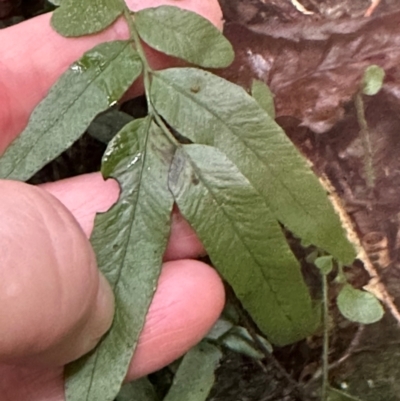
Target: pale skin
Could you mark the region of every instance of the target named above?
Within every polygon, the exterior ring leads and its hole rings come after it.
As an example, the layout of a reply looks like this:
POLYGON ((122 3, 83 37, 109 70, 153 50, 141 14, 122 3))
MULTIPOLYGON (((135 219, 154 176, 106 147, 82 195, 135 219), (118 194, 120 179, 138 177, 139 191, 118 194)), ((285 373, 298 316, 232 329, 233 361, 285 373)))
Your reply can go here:
MULTIPOLYGON (((63 365, 92 349, 111 324, 114 310, 113 292, 97 269, 95 258, 88 239, 92 231, 95 214, 109 209, 118 199, 120 186, 113 180, 104 181, 99 172, 37 187, 10 181, 0 181, 0 328, 0 392, 2 401, 64 401, 63 365)), ((193 259, 205 252, 189 225, 174 211, 172 231, 158 288, 147 316, 145 326, 126 378, 132 380, 157 370, 176 359, 201 340, 219 316, 224 304, 224 290, 220 279, 212 268, 193 259)), ((87 50, 100 42, 127 38, 127 28, 122 20, 100 34, 76 39, 65 39, 52 30, 49 24, 50 15, 44 15, 0 32, 0 155, 25 126, 32 111, 67 67, 87 50)), ((207 18, 220 28, 222 19, 217 0, 182 0, 178 1, 132 0, 126 2, 132 10, 164 4, 171 4, 195 11, 207 18)), ((173 60, 147 49, 153 68, 160 68, 175 64, 173 60)), ((125 97, 132 97, 140 92, 140 84, 136 84, 125 97)))

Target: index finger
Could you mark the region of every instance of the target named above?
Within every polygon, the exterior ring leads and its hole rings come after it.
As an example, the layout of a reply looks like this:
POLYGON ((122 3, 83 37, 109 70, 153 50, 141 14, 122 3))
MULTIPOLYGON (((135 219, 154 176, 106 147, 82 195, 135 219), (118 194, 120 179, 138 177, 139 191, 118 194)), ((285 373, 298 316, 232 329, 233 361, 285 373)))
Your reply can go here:
MULTIPOLYGON (((85 52, 94 46, 103 42, 128 38, 128 30, 125 22, 120 19, 109 28, 99 34, 76 38, 65 38, 61 36, 50 27, 51 12, 12 27, 0 31, 0 154, 2 154, 11 141, 23 130, 33 109, 46 95, 49 89, 66 69, 85 52)), ((222 27, 222 14, 217 0, 128 0, 127 4, 134 11, 145 8, 168 4, 191 10, 207 18, 218 27, 222 27)), ((149 60, 155 70, 170 65, 172 60, 155 51, 148 51, 149 60)))

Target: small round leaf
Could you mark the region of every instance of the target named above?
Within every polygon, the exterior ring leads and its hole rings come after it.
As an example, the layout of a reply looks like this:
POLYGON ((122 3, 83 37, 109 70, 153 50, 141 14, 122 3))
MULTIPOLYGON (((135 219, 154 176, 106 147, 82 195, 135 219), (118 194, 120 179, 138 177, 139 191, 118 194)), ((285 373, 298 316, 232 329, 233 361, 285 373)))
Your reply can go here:
POLYGON ((384 311, 380 303, 376 297, 370 293, 362 290, 354 289, 350 284, 346 284, 339 293, 337 300, 338 307, 343 316, 352 321, 364 324, 369 324, 377 322, 382 318, 384 311))
POLYGON ((317 268, 319 268, 322 274, 327 275, 332 271, 333 265, 333 259, 331 255, 327 256, 321 256, 315 259, 314 263, 317 268))
POLYGON ((363 94, 367 95, 372 96, 378 93, 382 87, 385 75, 385 71, 380 67, 376 65, 371 65, 365 70, 363 78, 363 94))

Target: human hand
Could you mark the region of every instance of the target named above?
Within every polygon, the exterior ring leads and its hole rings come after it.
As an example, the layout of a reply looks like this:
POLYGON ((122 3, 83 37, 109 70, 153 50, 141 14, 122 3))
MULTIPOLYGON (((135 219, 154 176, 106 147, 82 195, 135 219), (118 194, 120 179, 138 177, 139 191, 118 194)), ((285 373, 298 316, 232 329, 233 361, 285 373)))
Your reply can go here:
MULTIPOLYGON (((97 269, 92 249, 87 239, 92 231, 95 214, 107 210, 116 202, 119 192, 118 184, 112 180, 104 181, 100 174, 96 173, 44 185, 39 188, 12 181, 0 181, 0 242, 2 246, 0 257, 1 270, 0 291, 0 392, 2 401, 64 401, 63 365, 92 349, 111 324, 113 312, 113 297, 110 288, 97 269)), ((224 302, 223 286, 217 274, 207 265, 190 259, 202 253, 203 249, 190 227, 178 214, 174 212, 172 231, 159 284, 126 379, 131 380, 156 370, 176 359, 200 340, 207 332, 221 312, 224 302)), ((44 15, 0 32, 0 154, 23 129, 33 109, 69 65, 97 43, 128 37, 125 25, 121 20, 100 34, 76 39, 65 39, 52 30, 49 24, 50 15, 44 15)), ((221 24, 221 14, 216 0, 188 0, 174 1, 128 1, 130 8, 137 9, 162 4, 173 4, 198 12, 217 24, 221 24)), ((154 68, 160 68, 171 64, 171 59, 148 49, 148 55, 154 68)), ((130 91, 130 97, 140 91, 140 84, 136 84, 130 91)))

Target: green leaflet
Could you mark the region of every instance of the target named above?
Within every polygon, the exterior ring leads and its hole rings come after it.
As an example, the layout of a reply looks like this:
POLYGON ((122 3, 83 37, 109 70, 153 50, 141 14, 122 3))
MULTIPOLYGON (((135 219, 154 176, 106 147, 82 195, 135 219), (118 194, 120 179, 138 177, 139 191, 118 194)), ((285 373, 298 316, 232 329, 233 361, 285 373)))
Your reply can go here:
POLYGON ((153 386, 147 378, 144 377, 124 385, 118 395, 115 401, 159 401, 158 397, 153 386))
POLYGON ((171 6, 162 6, 155 8, 148 8, 135 13, 135 23, 140 37, 148 44, 152 47, 166 54, 180 58, 197 65, 207 68, 219 68, 226 67, 231 64, 234 58, 234 52, 230 43, 214 25, 204 18, 193 12, 175 7, 171 6))
MULTIPOLYGON (((264 359, 264 354, 259 349, 258 345, 254 341, 252 337, 246 328, 239 326, 234 326, 229 332, 222 336, 220 341, 222 345, 231 350, 235 352, 240 353, 255 359, 264 359)), ((273 348, 271 344, 264 338, 258 335, 257 336, 259 341, 263 343, 264 348, 270 353, 273 353, 273 348)))
POLYGON ((309 294, 302 277, 297 261, 291 252, 279 225, 271 214, 263 199, 229 159, 217 149, 202 145, 185 145, 177 150, 171 167, 169 185, 180 211, 194 229, 205 247, 213 263, 221 274, 230 284, 246 309, 271 342, 282 345, 297 341, 312 333, 318 316, 314 314, 309 294))
POLYGON ((375 95, 379 92, 382 87, 385 76, 385 70, 380 67, 376 65, 370 65, 365 71, 363 77, 362 86, 362 90, 363 94, 371 96, 375 95))
POLYGON ((268 86, 264 82, 254 79, 252 83, 251 94, 258 103, 269 115, 273 119, 275 119, 275 112, 274 99, 273 94, 268 86))
POLYGON ((331 255, 327 255, 329 256, 323 256, 317 257, 314 261, 315 266, 320 270, 321 274, 326 275, 330 274, 333 268, 333 259, 331 255))
POLYGON ((206 342, 201 342, 187 353, 180 364, 172 385, 168 393, 163 401, 205 401, 215 380, 214 373, 222 356, 222 354, 216 346, 206 342))
POLYGON ((345 284, 337 298, 337 304, 339 309, 343 316, 352 321, 364 324, 371 324, 377 322, 383 317, 384 313, 382 306, 376 297, 371 293, 353 288, 350 284, 345 284))
POLYGON ((92 34, 101 31, 110 25, 123 13, 124 7, 123 2, 120 0, 62 0, 52 4, 61 6, 54 11, 51 19, 51 23, 54 29, 63 36, 70 37, 75 37, 92 34))
POLYGON ((222 317, 220 317, 211 329, 207 334, 205 338, 212 341, 216 341, 221 338, 225 334, 229 332, 234 326, 234 324, 228 320, 222 317))
POLYGON ((155 73, 152 82, 153 103, 160 114, 180 133, 196 143, 212 145, 223 151, 264 198, 275 217, 302 239, 312 243, 326 251, 345 264, 353 260, 355 256, 354 250, 344 235, 340 222, 329 201, 324 190, 306 162, 281 129, 250 95, 241 88, 208 72, 190 68, 174 68, 155 73), (197 91, 191 90, 195 84, 197 91))
POLYGON ((264 355, 260 350, 249 341, 235 334, 228 333, 221 341, 222 345, 231 351, 247 356, 254 359, 263 359, 264 355))
POLYGON ((89 51, 69 68, 52 88, 47 96, 35 109, 26 128, 0 158, 0 177, 24 181, 28 179, 45 165, 55 158, 74 143, 83 133, 95 116, 109 107, 121 98, 126 91, 141 73, 142 65, 136 52, 127 41, 116 41, 99 45, 89 51))
POLYGON ((111 142, 104 157, 102 170, 104 176, 117 178, 122 190, 119 201, 108 213, 97 215, 92 241, 100 268, 107 278, 113 288, 116 299, 116 313, 112 327, 94 352, 67 367, 67 401, 112 401, 120 389, 132 356, 157 284, 163 256, 170 230, 170 215, 174 201, 167 187, 168 173, 174 150, 170 144, 150 118, 136 120, 124 127, 111 142))
MULTIPOLYGON (((246 328, 234 324, 224 318, 219 318, 205 338, 211 341, 218 341, 218 343, 235 352, 241 353, 254 358, 260 359, 264 358, 264 354, 260 352, 252 337, 246 328)), ((263 337, 257 335, 258 339, 263 345, 266 350, 271 353, 273 352, 272 345, 263 337)))

